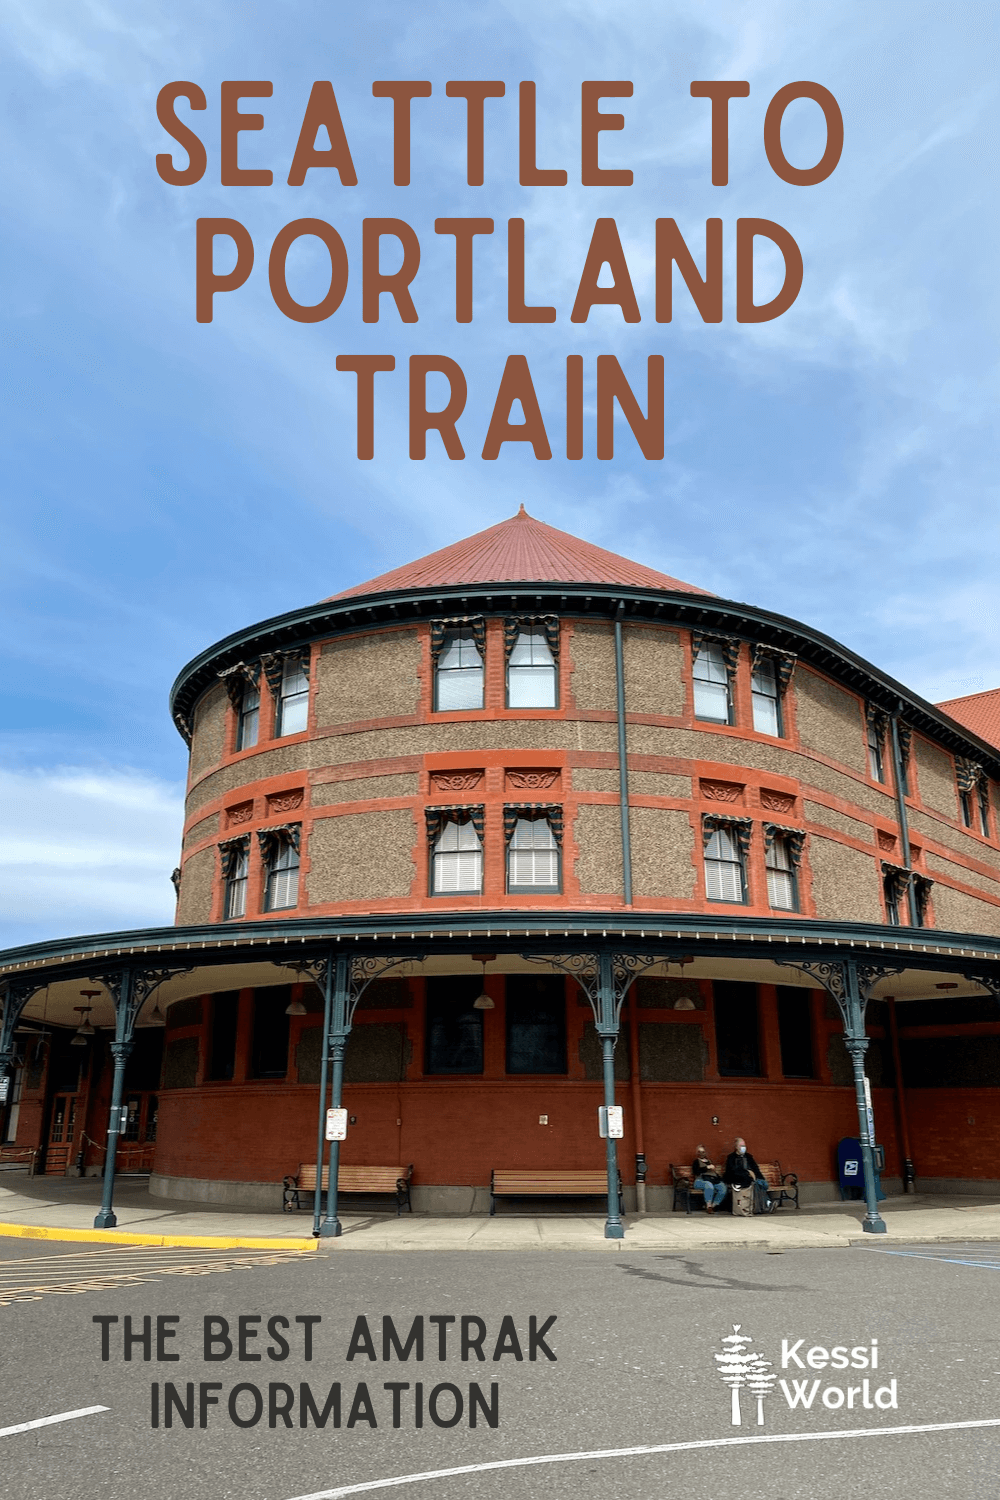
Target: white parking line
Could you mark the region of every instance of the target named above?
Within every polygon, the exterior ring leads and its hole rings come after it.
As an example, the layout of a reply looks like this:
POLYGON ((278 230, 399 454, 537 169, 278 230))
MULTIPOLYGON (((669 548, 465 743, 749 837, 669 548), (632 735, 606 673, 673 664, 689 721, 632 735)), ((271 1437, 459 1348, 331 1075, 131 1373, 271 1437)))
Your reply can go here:
POLYGON ((50 1425, 88 1416, 109 1410, 106 1406, 97 1405, 90 1407, 45 1417, 0 1429, 0 1438, 10 1436, 50 1425))
POLYGON ((599 1459, 626 1457, 769 1443, 788 1443, 820 1440, 850 1439, 1000 1427, 999 1418, 945 1423, 793 1434, 779 1434, 703 1440, 606 1450, 594 1450, 529 1457, 469 1465, 359 1483, 296 1496, 292 1500, 338 1500, 342 1497, 381 1489, 456 1476, 523 1467, 599 1459))

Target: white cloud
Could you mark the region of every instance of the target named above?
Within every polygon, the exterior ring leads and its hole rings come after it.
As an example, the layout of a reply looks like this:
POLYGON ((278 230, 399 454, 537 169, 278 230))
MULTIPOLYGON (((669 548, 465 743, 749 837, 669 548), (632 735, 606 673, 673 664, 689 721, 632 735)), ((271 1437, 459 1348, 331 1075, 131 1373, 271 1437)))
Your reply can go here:
POLYGON ((88 931, 108 931, 163 924, 173 921, 174 901, 169 876, 179 856, 183 788, 132 770, 67 767, 50 770, 0 770, 0 804, 4 806, 4 859, 0 872, 0 945, 7 946, 88 931))

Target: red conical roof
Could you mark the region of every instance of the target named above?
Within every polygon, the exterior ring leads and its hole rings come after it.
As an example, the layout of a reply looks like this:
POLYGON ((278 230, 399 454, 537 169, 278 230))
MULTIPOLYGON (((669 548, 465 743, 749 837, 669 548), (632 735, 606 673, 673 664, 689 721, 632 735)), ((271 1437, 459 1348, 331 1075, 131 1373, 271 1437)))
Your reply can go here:
POLYGON ((567 582, 599 585, 616 584, 703 595, 710 591, 695 587, 566 533, 529 516, 522 505, 516 515, 496 525, 332 597, 339 599, 355 596, 461 584, 567 582))

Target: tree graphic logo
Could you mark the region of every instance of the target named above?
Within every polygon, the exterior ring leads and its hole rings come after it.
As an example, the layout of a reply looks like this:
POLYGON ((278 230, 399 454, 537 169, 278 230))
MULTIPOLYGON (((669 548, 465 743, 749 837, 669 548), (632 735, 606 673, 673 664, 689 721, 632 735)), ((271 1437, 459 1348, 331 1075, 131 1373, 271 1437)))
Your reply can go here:
POLYGON ((763 1400, 773 1390, 776 1380, 771 1363, 751 1348, 752 1338, 740 1332, 742 1325, 732 1325, 734 1331, 721 1340, 723 1352, 714 1354, 720 1379, 731 1388, 731 1425, 743 1425, 739 1391, 746 1389, 757 1401, 757 1425, 764 1425, 763 1400))

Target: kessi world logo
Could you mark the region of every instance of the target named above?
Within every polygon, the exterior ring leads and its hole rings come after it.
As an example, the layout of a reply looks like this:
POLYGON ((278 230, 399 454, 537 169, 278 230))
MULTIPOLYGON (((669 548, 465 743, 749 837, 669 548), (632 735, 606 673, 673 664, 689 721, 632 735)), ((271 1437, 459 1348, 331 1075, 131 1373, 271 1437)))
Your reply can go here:
POLYGON ((743 1426, 745 1411, 747 1422, 765 1426, 765 1402, 777 1392, 791 1410, 898 1410, 897 1380, 893 1376, 887 1384, 878 1385, 879 1351, 877 1338, 866 1345, 805 1348, 806 1340, 782 1338, 778 1367, 754 1346, 754 1341, 737 1323, 721 1341, 722 1351, 714 1354, 719 1378, 730 1388, 731 1425, 743 1426))

